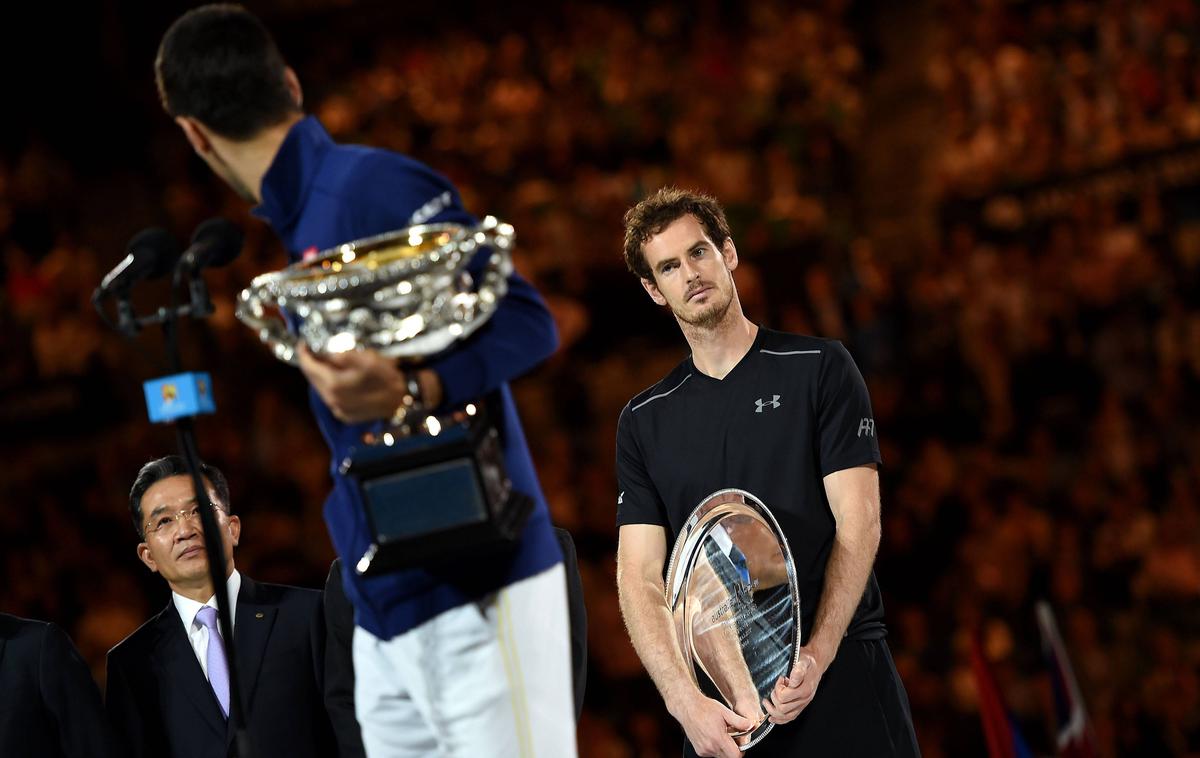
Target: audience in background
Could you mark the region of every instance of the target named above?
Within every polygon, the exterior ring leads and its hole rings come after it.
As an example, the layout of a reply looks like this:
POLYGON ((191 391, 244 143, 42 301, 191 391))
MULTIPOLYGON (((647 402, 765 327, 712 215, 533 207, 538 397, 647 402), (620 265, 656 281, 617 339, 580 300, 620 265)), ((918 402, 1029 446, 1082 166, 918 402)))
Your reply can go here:
MULTIPOLYGON (((653 382, 681 356, 645 348, 677 345, 670 318, 628 293, 620 252, 620 213, 647 191, 665 183, 702 188, 726 200, 743 264, 737 274, 747 313, 765 324, 844 340, 870 384, 883 451, 884 534, 879 562, 894 651, 926 757, 984 753, 968 659, 968 636, 979 628, 1007 700, 1034 750, 1053 752, 1033 603, 1052 602, 1106 754, 1200 751, 1200 450, 1194 434, 1200 418, 1200 231, 1196 187, 1146 188, 1129 197, 1079 197, 1064 214, 1000 232, 969 215, 944 214, 940 242, 915 250, 883 249, 862 234, 854 160, 870 133, 864 120, 869 54, 848 2, 771 2, 623 10, 589 4, 504 27, 445 22, 416 34, 386 27, 329 32, 345 14, 300 16, 281 40, 309 87, 309 106, 337 138, 404 150, 450 175, 472 211, 502 216, 518 229, 517 265, 546 295, 564 338, 560 355, 514 387, 554 520, 575 535, 588 605, 591 661, 580 742, 583 756, 673 755, 679 739, 621 629, 614 580, 613 455, 616 418, 627 397, 653 382), (304 40, 319 40, 320 54, 304 55, 304 40)), ((302 377, 276 361, 232 315, 233 296, 255 275, 284 262, 265 229, 202 174, 149 100, 135 127, 145 129, 146 156, 122 156, 126 171, 81 176, 48 144, 35 141, 0 159, 0 346, 0 418, 7 464, 0 471, 6 506, 0 509, 0 609, 61 623, 101 678, 104 653, 149 614, 154 587, 130 561, 122 497, 140 462, 172 446, 172 434, 145 422, 139 381, 164 372, 155 335, 140 338, 141 353, 105 329, 91 310, 89 293, 138 225, 163 224, 183 238, 208 215, 227 215, 248 231, 243 257, 208 276, 219 311, 204 327, 184 327, 185 365, 212 371, 219 415, 198 424, 202 453, 225 468, 253 527, 238 564, 262 580, 320 587, 331 556, 320 513, 328 453, 306 413, 302 377)), ((1102 167, 1200 138, 1200 17, 1183 1, 1008 3, 944 0, 944 42, 929 71, 947 137, 936 161, 946 201, 1102 167)), ((144 309, 159 303, 163 291, 148 284, 135 301, 144 309)))

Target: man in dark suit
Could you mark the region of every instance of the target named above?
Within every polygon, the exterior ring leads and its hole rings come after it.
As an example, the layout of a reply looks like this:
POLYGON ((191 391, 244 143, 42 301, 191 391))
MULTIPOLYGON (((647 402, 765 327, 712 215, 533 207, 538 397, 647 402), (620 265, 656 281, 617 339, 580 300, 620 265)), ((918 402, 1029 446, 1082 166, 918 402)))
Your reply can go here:
POLYGON ((575 710, 577 724, 582 715, 587 673, 587 616, 582 583, 575 544, 569 532, 559 527, 554 527, 555 536, 563 553, 566 577, 575 710))
POLYGON ((11 758, 104 758, 110 755, 108 730, 99 693, 86 664, 67 635, 52 623, 24 619, 0 612, 0 756, 11 758))
MULTIPOLYGON (((222 641, 215 617, 215 593, 210 580, 194 490, 182 459, 172 455, 146 464, 139 473, 130 494, 131 515, 141 538, 137 555, 151 571, 161 574, 173 592, 168 606, 109 652, 106 697, 108 710, 121 756, 201 758, 236 755, 235 730, 228 717, 230 700, 229 679, 222 641)), ((324 758, 338 754, 323 699, 325 629, 320 591, 254 582, 234 569, 233 550, 240 537, 240 519, 231 513, 227 482, 218 470, 205 464, 202 469, 223 539, 240 685, 249 738, 257 756, 309 756, 324 758)))

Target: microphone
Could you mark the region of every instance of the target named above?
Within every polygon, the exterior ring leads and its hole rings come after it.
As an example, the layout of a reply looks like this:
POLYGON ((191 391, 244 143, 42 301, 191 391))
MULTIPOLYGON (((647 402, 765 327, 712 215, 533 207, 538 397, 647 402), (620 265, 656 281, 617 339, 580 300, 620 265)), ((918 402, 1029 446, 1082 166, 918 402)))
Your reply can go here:
POLYGON ((195 318, 202 318, 211 315, 214 311, 204 279, 196 274, 205 267, 218 267, 226 265, 240 254, 244 237, 240 229, 227 219, 216 217, 202 222, 193 233, 190 246, 179 259, 176 270, 177 281, 185 273, 189 275, 189 286, 191 315, 195 318))
POLYGON ((153 279, 163 276, 174 268, 179 257, 179 248, 174 238, 164 229, 155 227, 143 230, 134 236, 127 245, 125 258, 106 275, 93 294, 93 300, 97 301, 112 294, 126 295, 133 284, 143 279, 153 279))
POLYGON ((202 222, 194 231, 189 248, 181 256, 177 265, 181 271, 192 273, 207 267, 220 267, 228 264, 240 254, 244 237, 240 229, 227 219, 216 217, 202 222))

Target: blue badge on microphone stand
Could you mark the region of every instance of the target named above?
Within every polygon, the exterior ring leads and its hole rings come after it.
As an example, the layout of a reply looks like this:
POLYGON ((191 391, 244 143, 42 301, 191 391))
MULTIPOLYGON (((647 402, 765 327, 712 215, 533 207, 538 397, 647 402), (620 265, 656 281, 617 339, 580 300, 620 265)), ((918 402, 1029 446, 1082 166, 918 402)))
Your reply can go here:
POLYGON ((206 372, 187 372, 146 381, 143 385, 147 409, 151 421, 157 423, 170 422, 180 418, 215 413, 215 405, 211 390, 212 384, 210 375, 206 372))

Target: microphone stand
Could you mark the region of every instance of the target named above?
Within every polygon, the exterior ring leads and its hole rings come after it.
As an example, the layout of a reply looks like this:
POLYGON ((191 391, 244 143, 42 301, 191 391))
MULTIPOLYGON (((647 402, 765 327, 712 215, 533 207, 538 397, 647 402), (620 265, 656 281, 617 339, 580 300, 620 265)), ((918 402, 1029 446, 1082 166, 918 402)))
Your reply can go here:
MULTIPOLYGON (((230 686, 230 720, 234 731, 238 758, 253 758, 254 753, 246 726, 229 595, 227 585, 228 568, 225 559, 221 531, 201 473, 193 416, 182 416, 174 421, 178 447, 192 481, 201 519, 210 579, 214 588, 220 631, 223 638, 230 686)), ((190 303, 181 306, 175 301, 182 274, 177 267, 172 283, 170 307, 160 307, 153 315, 137 318, 127 297, 118 302, 121 333, 132 339, 143 326, 162 324, 168 368, 173 375, 182 371, 178 334, 179 320, 184 317, 205 318, 214 311, 204 281, 196 271, 189 278, 190 303)))

